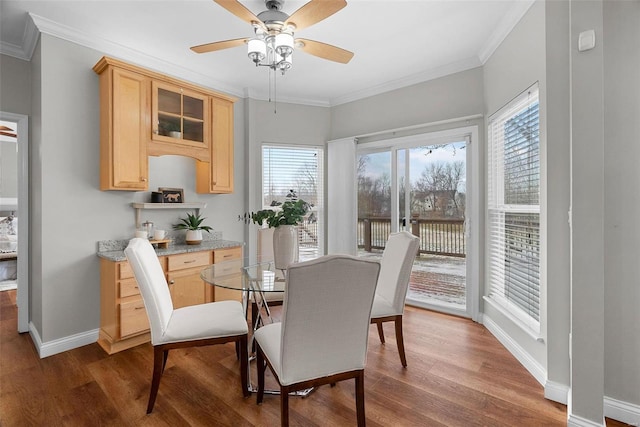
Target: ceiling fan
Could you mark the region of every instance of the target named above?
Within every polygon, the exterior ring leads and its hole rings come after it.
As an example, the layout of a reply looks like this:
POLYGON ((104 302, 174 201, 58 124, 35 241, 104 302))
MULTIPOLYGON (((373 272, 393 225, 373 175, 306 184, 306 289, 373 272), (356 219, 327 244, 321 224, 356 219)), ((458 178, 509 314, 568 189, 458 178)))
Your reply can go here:
POLYGON ((256 38, 240 38, 209 43, 191 47, 191 50, 197 53, 206 53, 248 44, 248 57, 258 66, 266 66, 286 72, 291 66, 291 58, 294 48, 324 59, 346 64, 350 61, 354 54, 344 49, 317 41, 299 38, 294 39, 294 32, 306 28, 327 18, 346 6, 346 0, 311 0, 296 11, 290 16, 280 10, 285 0, 265 0, 266 10, 256 15, 236 0, 213 0, 218 4, 236 16, 252 25, 256 34, 256 38))

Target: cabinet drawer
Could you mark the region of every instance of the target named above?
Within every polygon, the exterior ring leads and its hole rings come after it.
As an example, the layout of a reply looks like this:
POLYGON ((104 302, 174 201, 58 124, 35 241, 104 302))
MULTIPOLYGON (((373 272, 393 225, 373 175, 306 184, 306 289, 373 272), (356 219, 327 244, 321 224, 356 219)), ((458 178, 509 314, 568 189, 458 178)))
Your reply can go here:
POLYGON ((168 257, 168 271, 173 271, 196 267, 206 266, 211 264, 210 257, 210 252, 204 251, 203 252, 187 253, 186 254, 172 255, 168 257))
POLYGON ((242 259, 242 247, 240 246, 234 247, 214 250, 214 263, 218 263, 231 260, 238 259, 242 259))
POLYGON ((133 301, 120 304, 120 333, 121 337, 137 334, 142 332, 146 332, 149 328, 149 323, 146 311, 142 299, 138 299, 133 301))
POLYGON ((242 259, 234 259, 229 261, 223 262, 219 262, 213 265, 214 273, 214 277, 220 277, 234 274, 240 276, 241 276, 242 259))
POLYGON ((134 276, 132 269, 128 262, 121 262, 123 263, 119 263, 119 273, 118 278, 121 279, 133 278, 134 276))
POLYGON ((120 287, 119 298, 123 298, 140 294, 139 288, 135 279, 128 279, 120 282, 120 287))

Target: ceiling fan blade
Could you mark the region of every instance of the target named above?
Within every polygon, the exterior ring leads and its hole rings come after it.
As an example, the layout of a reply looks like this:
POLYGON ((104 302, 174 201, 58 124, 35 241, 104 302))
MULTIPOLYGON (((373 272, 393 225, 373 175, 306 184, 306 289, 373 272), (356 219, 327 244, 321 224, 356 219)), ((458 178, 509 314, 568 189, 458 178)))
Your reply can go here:
POLYGON ((218 4, 234 15, 243 20, 251 24, 259 26, 266 31, 266 27, 262 21, 252 12, 243 5, 237 0, 213 0, 218 4))
POLYGON ((296 11, 290 16, 285 24, 285 29, 287 25, 295 25, 295 32, 303 29, 323 20, 345 7, 347 4, 345 0, 311 0, 296 11))
POLYGON ((354 55, 354 53, 338 47, 324 43, 306 39, 296 39, 296 48, 301 50, 309 54, 325 59, 345 64, 349 62, 354 55))
POLYGON ((197 53, 204 53, 216 51, 239 46, 246 43, 251 39, 248 38, 238 38, 240 39, 235 39, 215 42, 194 46, 189 49, 197 53))

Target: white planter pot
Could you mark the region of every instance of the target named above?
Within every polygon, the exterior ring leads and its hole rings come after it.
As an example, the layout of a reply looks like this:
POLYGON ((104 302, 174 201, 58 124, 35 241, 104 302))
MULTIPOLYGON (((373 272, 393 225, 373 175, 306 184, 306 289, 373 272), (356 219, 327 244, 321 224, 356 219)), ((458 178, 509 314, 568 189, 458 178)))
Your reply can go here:
POLYGON ((298 261, 299 255, 297 228, 296 226, 288 225, 282 225, 274 229, 273 240, 274 264, 277 269, 286 269, 289 265, 298 261))
POLYGON ((178 131, 170 131, 169 134, 170 137, 180 139, 182 138, 182 133, 178 131))
POLYGON ((202 230, 187 230, 186 237, 186 243, 190 245, 196 245, 201 243, 202 241, 202 230))

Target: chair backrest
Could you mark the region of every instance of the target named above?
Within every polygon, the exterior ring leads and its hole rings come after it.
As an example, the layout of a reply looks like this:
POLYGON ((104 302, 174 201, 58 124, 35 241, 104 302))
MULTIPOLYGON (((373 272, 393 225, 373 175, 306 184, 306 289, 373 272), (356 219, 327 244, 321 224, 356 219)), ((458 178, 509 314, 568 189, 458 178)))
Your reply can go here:
POLYGON ((287 272, 287 290, 285 294, 282 319, 281 364, 281 384, 286 385, 323 376, 365 368, 367 343, 371 311, 380 267, 377 262, 346 255, 328 255, 313 260, 292 265, 287 272))
POLYGON ((408 232, 404 231, 390 234, 389 238, 386 244, 380 264, 381 268, 376 293, 384 298, 391 303, 397 314, 402 314, 404 309, 404 304, 406 297, 413 264, 418 250, 419 243, 419 239, 415 236, 408 232))
POLYGON ((257 236, 257 262, 266 262, 274 260, 273 245, 273 240, 274 228, 259 228, 257 236))
POLYGON ((147 239, 137 238, 132 238, 124 252, 129 262, 140 290, 149 319, 151 332, 151 340, 154 345, 164 333, 173 312, 173 305, 169 289, 165 276, 158 258, 151 244, 147 239))

